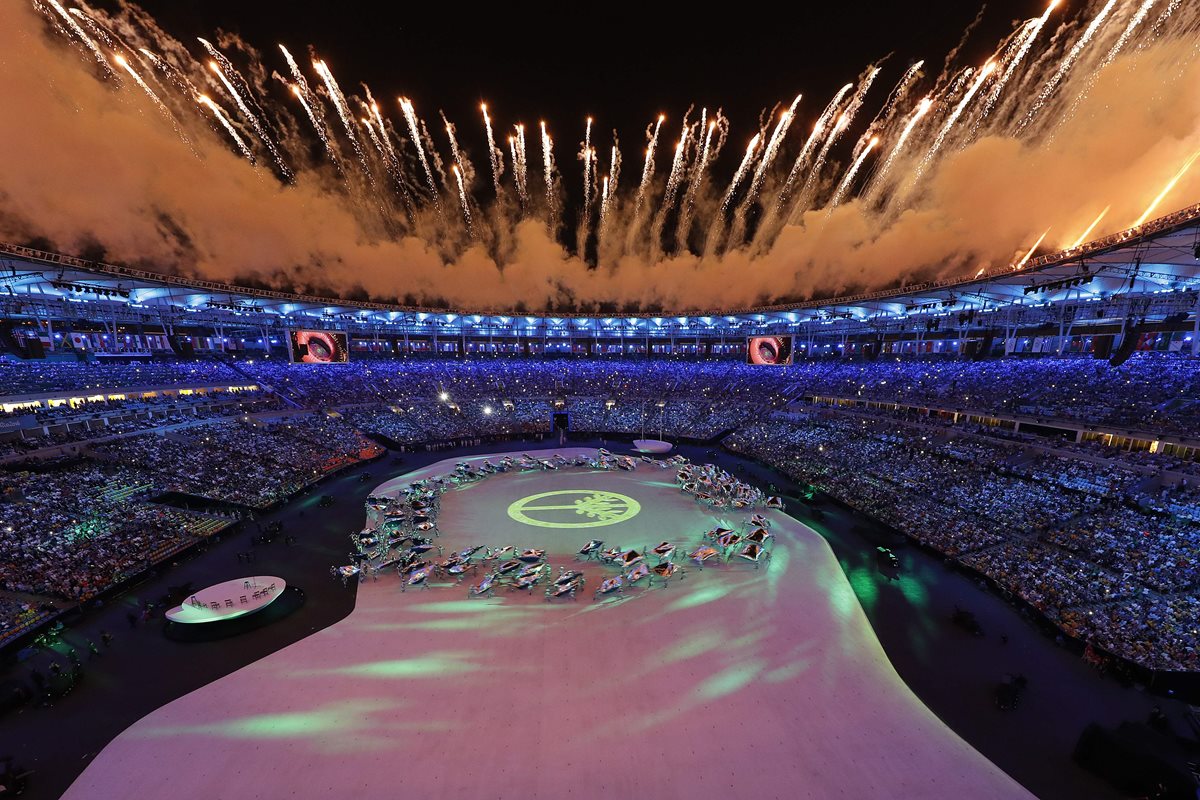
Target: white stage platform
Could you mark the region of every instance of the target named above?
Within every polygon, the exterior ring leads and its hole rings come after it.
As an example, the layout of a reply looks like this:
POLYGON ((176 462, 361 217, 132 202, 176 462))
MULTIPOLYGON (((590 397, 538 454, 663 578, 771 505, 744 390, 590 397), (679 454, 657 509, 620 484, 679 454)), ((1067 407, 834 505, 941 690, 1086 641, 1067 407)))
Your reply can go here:
POLYGON ((164 615, 172 622, 183 624, 200 624, 225 621, 260 611, 276 600, 283 592, 287 584, 282 578, 271 576, 254 576, 235 579, 210 586, 192 595, 181 605, 168 610, 164 615))
POLYGON ((673 448, 673 444, 669 442, 661 440, 645 439, 635 439, 633 442, 634 448, 639 452, 649 454, 664 454, 670 452, 673 448))
MULTIPOLYGON (((395 575, 359 585, 355 609, 345 620, 156 710, 126 730, 95 758, 64 796, 70 800, 140 797, 205 800, 218 796, 261 798, 334 796, 460 798, 646 797, 695 800, 735 798, 1027 798, 1031 795, 949 729, 914 696, 890 665, 831 550, 817 534, 779 512, 766 512, 777 535, 773 557, 760 569, 741 561, 689 569, 684 580, 593 602, 592 592, 613 569, 573 559, 573 553, 591 537, 638 549, 668 539, 689 550, 709 527, 740 527, 750 513, 712 514, 674 487, 674 471, 640 463, 636 472, 597 472, 578 468, 499 475, 443 495, 437 542, 449 551, 475 545, 547 548, 553 569, 568 565, 583 569, 588 585, 576 602, 501 592, 493 599, 467 599, 467 584, 441 583, 402 594, 395 575), (570 502, 534 500, 548 493, 613 493, 635 500, 640 510, 616 525, 565 529, 520 522, 523 515, 556 520, 572 513, 570 502)), ((456 461, 482 459, 453 459, 379 488, 380 494, 418 477, 447 473, 456 461)), ((346 529, 362 522, 357 508, 346 529)))

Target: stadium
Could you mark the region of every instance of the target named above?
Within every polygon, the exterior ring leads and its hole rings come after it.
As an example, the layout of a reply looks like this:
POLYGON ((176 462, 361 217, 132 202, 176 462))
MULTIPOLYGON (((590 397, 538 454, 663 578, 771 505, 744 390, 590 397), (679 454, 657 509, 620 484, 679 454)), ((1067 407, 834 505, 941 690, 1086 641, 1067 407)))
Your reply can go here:
POLYGON ((656 797, 1195 798, 1200 781, 1200 105, 1200 12, 1172 0, 1013 3, 997 12, 942 2, 926 27, 900 8, 867 22, 830 10, 855 37, 791 53, 785 23, 665 19, 610 38, 605 59, 579 64, 568 27, 546 18, 504 30, 466 22, 450 31, 374 7, 364 20, 278 3, 22 0, 0 8, 0 103, 19 112, 0 133, 0 795, 36 798, 405 796, 592 797, 638 792, 656 797), (753 75, 713 63, 671 72, 712 38, 758 42, 753 75), (668 24, 677 35, 630 75, 610 63, 668 24), (397 78, 390 36, 416 71, 397 78), (521 30, 540 48, 509 48, 521 30))

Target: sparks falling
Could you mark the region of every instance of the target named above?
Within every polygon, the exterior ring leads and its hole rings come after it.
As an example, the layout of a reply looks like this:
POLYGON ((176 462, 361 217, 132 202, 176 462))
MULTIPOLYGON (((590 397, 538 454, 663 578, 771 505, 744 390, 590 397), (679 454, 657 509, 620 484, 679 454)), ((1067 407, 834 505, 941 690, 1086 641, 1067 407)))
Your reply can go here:
POLYGON ((553 153, 553 142, 547 131, 545 120, 540 122, 541 143, 543 158, 543 170, 547 208, 547 217, 552 231, 557 225, 557 215, 554 179, 554 171, 555 167, 553 153))
POLYGON ((464 184, 463 176, 462 172, 457 165, 452 165, 451 170, 457 184, 459 198, 465 226, 468 233, 471 237, 475 236, 472 224, 472 219, 469 202, 464 184))
POLYGON ((917 108, 910 116, 895 144, 873 179, 872 185, 868 192, 868 197, 874 197, 884 185, 893 163, 902 152, 907 141, 916 127, 932 107, 933 102, 931 98, 925 97, 920 102, 917 108))
POLYGON ((438 206, 438 192, 432 171, 422 143, 422 134, 419 122, 412 104, 406 97, 400 97, 399 103, 410 134, 410 140, 415 149, 424 174, 429 191, 434 205, 438 206))
POLYGON ((274 143, 255 113, 251 109, 247 101, 235 86, 226 73, 236 74, 228 60, 213 45, 203 38, 198 38, 201 43, 214 59, 209 62, 210 69, 217 77, 237 106, 243 117, 248 121, 258 137, 271 155, 284 178, 290 182, 293 176, 274 143))
POLYGON ((502 192, 500 180, 501 172, 501 162, 502 152, 496 147, 491 120, 488 114, 486 102, 480 106, 485 126, 491 171, 493 179, 493 184, 496 196, 500 197, 502 192))
POLYGON ((1109 0, 1092 20, 1078 40, 1074 44, 1060 63, 1056 70, 1045 84, 1031 107, 1021 123, 1020 129, 1024 129, 1035 119, 1084 50, 1091 41, 1097 31, 1116 5, 1116 0, 1109 0))
POLYGON ((842 181, 839 185, 830 204, 830 210, 840 204, 855 177, 870 153, 879 143, 878 137, 873 137, 845 175, 842 181))
MULTIPOLYGON (((523 123, 515 126, 516 131, 515 144, 515 162, 516 180, 520 202, 523 208, 528 208, 530 201, 528 189, 526 143, 523 123)), ((510 137, 510 145, 514 142, 510 137)))
POLYGON ((196 98, 198 103, 210 109, 215 117, 225 129, 244 157, 252 163, 256 162, 254 156, 244 140, 239 134, 219 105, 206 95, 200 95, 196 98))

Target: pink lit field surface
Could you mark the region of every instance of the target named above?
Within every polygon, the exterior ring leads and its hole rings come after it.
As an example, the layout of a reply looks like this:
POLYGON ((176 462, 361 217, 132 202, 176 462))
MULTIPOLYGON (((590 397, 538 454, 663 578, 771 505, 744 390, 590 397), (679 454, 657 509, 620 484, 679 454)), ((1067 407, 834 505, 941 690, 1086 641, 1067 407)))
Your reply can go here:
MULTIPOLYGON (((776 538, 771 559, 759 569, 736 558, 701 570, 689 563, 685 578, 594 601, 592 592, 617 569, 572 559, 590 537, 639 550, 666 540, 678 543, 680 564, 711 527, 740 528, 749 512, 711 512, 675 488, 674 470, 642 464, 633 473, 571 469, 494 476, 443 495, 438 540, 447 553, 473 545, 546 548, 552 565, 583 569, 587 586, 577 598, 546 601, 542 590, 469 600, 466 585, 439 581, 426 590, 402 590, 394 573, 359 586, 355 609, 346 619, 150 713, 108 745, 67 791, 66 798, 294 798, 321 797, 569 798, 1015 798, 1032 796, 940 722, 894 672, 830 549, 816 533, 782 513, 769 512, 776 538), (533 494, 566 490, 617 492, 641 503, 636 517, 604 527, 569 529, 530 526, 508 515, 509 505, 533 494)), ((414 479, 451 471, 452 460, 394 480, 376 490, 385 494, 414 479)), ((220 641, 197 645, 197 658, 220 658, 220 641)))

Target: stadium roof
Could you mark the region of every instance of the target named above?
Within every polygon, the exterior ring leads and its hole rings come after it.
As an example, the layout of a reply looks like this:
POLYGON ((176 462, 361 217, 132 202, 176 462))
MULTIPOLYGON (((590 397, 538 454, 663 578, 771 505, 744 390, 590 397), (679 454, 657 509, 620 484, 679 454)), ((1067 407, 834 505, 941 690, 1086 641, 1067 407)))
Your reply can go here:
POLYGON ((1091 304, 1093 320, 1158 319, 1193 308, 1200 285, 1200 204, 1139 226, 1071 249, 983 272, 972 278, 939 280, 875 292, 762 307, 672 314, 533 313, 497 310, 453 311, 287 293, 155 273, 12 245, 0 244, 0 301, 8 318, 86 319, 93 317, 118 322, 161 323, 168 326, 327 327, 357 332, 525 335, 528 330, 563 330, 606 335, 797 333, 804 335, 897 331, 940 317, 975 320, 985 314, 998 325, 1043 323, 1065 319, 1065 309, 1091 304))

